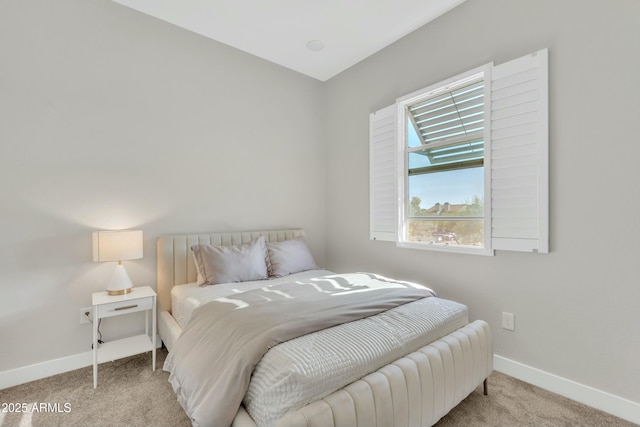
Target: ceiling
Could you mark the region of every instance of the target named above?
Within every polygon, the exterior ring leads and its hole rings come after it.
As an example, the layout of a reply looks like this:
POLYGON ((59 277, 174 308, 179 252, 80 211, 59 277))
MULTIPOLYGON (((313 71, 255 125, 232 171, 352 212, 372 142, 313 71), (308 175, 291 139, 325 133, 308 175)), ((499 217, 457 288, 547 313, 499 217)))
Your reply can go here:
POLYGON ((118 3, 286 67, 319 80, 325 81, 420 27, 465 1, 461 0, 178 0, 113 0, 118 3), (321 50, 313 51, 306 47, 310 41, 319 41, 324 46, 321 50))

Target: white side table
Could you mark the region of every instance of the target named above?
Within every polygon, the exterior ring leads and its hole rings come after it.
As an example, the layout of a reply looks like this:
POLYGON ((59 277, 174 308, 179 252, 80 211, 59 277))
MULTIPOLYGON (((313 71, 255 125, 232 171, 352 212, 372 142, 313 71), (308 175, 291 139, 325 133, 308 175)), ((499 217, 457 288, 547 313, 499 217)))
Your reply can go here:
POLYGON ((97 388, 97 376, 98 364, 146 352, 152 350, 152 368, 155 372, 156 358, 156 294, 150 286, 134 287, 130 293, 116 296, 110 296, 105 292, 92 293, 93 317, 93 372, 94 388, 97 388), (109 317, 122 315, 145 310, 145 333, 143 334, 108 342, 98 345, 98 324, 100 319, 109 317), (151 311, 151 331, 149 331, 149 311, 151 311))

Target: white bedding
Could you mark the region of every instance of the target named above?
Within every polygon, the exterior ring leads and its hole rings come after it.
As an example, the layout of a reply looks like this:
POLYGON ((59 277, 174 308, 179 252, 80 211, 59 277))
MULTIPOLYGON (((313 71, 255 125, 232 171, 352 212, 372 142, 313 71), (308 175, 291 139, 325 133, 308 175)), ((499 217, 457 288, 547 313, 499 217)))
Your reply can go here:
POLYGON ((332 274, 332 272, 325 270, 310 270, 289 275, 284 277, 267 280, 249 281, 238 283, 221 284, 208 286, 203 286, 193 283, 175 286, 171 290, 172 306, 172 315, 183 330, 189 320, 194 309, 201 305, 214 299, 231 295, 248 290, 262 287, 268 285, 287 282, 332 274))
MULTIPOLYGON (((408 353, 442 337, 468 323, 467 307, 461 304, 437 298, 425 298, 387 311, 380 314, 299 337, 271 348, 256 367, 243 403, 249 413, 259 426, 271 426, 289 410, 294 410, 310 402, 315 401, 408 353)), ((267 281, 248 282, 210 286, 184 285, 174 287, 172 291, 172 304, 175 319, 184 327, 196 307, 217 298, 279 282, 287 282, 332 274, 323 270, 313 270, 267 281)))

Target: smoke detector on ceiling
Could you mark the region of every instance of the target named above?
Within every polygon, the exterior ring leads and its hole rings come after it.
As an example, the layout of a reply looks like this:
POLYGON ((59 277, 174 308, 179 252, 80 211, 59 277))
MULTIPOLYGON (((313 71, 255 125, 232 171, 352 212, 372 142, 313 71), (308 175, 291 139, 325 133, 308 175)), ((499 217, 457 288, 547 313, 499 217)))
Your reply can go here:
POLYGON ((306 45, 307 49, 308 49, 313 52, 316 52, 320 51, 324 48, 324 44, 322 41, 318 40, 310 40, 306 45))

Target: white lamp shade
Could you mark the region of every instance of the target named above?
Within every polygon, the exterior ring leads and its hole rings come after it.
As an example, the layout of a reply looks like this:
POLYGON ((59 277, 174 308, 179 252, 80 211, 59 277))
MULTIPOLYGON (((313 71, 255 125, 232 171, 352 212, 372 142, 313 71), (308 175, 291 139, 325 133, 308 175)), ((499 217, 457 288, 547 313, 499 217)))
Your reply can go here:
POLYGON ((124 230, 120 231, 101 231, 93 232, 93 261, 118 261, 139 259, 143 257, 143 232, 140 230, 124 230))
POLYGON ((93 260, 105 262, 112 261, 119 261, 111 277, 107 287, 107 291, 109 295, 121 295, 131 292, 132 287, 132 283, 120 261, 139 259, 143 257, 143 234, 141 230, 125 230, 121 231, 98 231, 93 233, 93 260))

